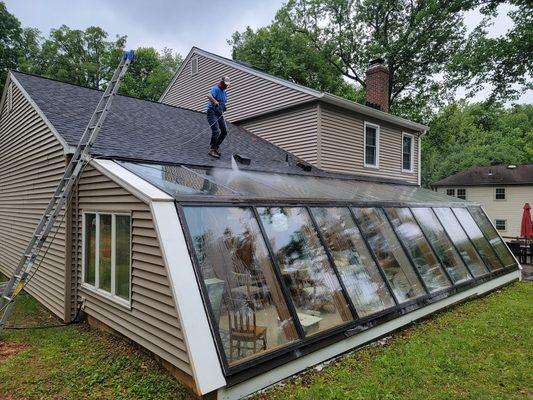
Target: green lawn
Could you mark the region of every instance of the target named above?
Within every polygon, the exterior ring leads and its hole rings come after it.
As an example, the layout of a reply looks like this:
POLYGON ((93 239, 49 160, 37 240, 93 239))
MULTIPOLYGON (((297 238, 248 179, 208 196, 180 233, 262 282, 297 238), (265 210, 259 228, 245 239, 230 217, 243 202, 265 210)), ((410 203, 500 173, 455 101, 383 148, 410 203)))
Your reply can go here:
MULTIPOLYGON (((345 357, 340 361, 295 379, 283 386, 257 396, 255 400, 288 399, 487 399, 533 398, 533 367, 531 351, 533 347, 533 283, 518 283, 488 296, 463 304, 410 327, 383 344, 370 346, 345 357)), ((83 399, 87 398, 140 399, 179 399, 183 397, 183 390, 170 376, 148 357, 123 341, 80 324, 66 327, 41 330, 12 330, 4 332, 0 346, 0 399, 83 399)), ((38 325, 55 323, 54 319, 27 296, 21 296, 11 323, 18 325, 38 325)))

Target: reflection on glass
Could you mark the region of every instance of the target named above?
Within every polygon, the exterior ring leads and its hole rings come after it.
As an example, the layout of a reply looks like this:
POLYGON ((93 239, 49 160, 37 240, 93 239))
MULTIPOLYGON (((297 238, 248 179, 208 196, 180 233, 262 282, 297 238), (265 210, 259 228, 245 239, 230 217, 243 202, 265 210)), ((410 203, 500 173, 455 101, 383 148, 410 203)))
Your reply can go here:
POLYGON ((129 300, 131 253, 131 237, 130 216, 126 215, 115 215, 116 227, 116 245, 115 268, 115 294, 120 297, 129 300))
POLYGON ((419 226, 414 219, 409 208, 387 208, 386 211, 400 239, 403 243, 426 285, 429 292, 434 292, 445 288, 450 287, 450 283, 441 266, 419 226))
POLYGON ((268 253, 257 222, 249 208, 227 207, 184 207, 185 216, 208 295, 211 307, 229 364, 235 364, 258 354, 284 345, 299 338, 274 272, 268 253))
POLYGON ((88 283, 94 286, 95 285, 96 257, 96 214, 85 214, 85 265, 84 270, 85 274, 84 278, 84 282, 88 283))
POLYGON ((487 240, 466 208, 453 208, 453 210, 461 224, 479 252, 485 263, 491 270, 501 269, 503 267, 492 247, 487 240))
POLYGON ((365 236, 380 265, 384 271, 399 302, 409 301, 426 294, 408 259, 390 226, 382 209, 374 208, 353 208, 354 212, 363 235, 365 236))
POLYGON ((99 288, 111 292, 111 268, 112 246, 112 230, 111 232, 112 216, 109 214, 101 214, 100 218, 99 247, 99 288))
POLYGON ((477 207, 468 209, 477 224, 489 241, 491 245, 498 255, 500 259, 504 264, 505 267, 509 267, 515 265, 515 261, 514 258, 505 244, 485 214, 480 207, 477 207))
POLYGON ((386 309, 395 305, 394 301, 352 218, 348 208, 313 208, 312 212, 327 244, 341 278, 360 318, 386 309))
POLYGON ((475 277, 481 276, 489 272, 474 248, 472 244, 464 232, 452 211, 448 208, 434 208, 433 210, 449 236, 471 271, 475 277))
POLYGON ((417 208, 411 208, 411 210, 424 233, 434 248, 435 252, 442 262, 452 280, 456 284, 464 282, 472 279, 463 261, 446 235, 444 229, 430 208, 417 208))
POLYGON ((305 208, 295 207, 272 207, 268 208, 258 208, 259 213, 282 274, 297 310, 299 320, 306 334, 309 335, 336 326, 352 319, 348 306, 335 273, 319 240, 317 233, 305 208))

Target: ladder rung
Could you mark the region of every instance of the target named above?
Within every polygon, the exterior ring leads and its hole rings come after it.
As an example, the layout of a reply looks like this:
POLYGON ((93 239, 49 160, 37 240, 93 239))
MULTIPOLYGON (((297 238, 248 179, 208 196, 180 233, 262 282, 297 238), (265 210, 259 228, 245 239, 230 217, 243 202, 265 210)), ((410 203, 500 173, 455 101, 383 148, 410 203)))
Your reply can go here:
POLYGON ((13 298, 12 298, 8 296, 3 296, 3 298, 9 302, 13 301, 13 298))

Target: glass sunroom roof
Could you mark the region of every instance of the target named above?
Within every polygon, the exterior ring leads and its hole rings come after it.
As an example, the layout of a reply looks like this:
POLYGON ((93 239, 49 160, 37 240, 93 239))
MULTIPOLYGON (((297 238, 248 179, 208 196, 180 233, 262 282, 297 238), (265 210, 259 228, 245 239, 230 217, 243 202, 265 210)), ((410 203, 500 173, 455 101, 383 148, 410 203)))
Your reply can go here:
POLYGON ((117 163, 175 197, 198 196, 215 196, 245 198, 269 198, 273 199, 338 200, 363 202, 368 201, 417 203, 452 202, 463 202, 462 200, 415 186, 382 183, 357 180, 303 175, 296 175, 226 169, 221 168, 208 171, 180 166, 150 164, 125 161, 116 161, 117 163))

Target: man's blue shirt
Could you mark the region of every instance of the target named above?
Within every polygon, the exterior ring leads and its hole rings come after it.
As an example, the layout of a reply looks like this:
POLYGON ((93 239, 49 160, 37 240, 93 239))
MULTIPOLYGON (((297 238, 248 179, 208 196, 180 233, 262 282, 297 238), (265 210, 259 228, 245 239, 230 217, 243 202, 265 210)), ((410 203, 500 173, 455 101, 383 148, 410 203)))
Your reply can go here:
MULTIPOLYGON (((219 84, 215 84, 211 90, 210 93, 219 103, 226 104, 227 100, 227 94, 225 90, 221 89, 218 85, 219 84)), ((209 98, 208 102, 207 109, 215 109, 216 111, 216 106, 209 98)))

